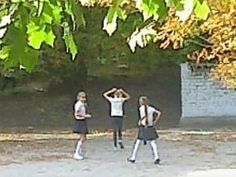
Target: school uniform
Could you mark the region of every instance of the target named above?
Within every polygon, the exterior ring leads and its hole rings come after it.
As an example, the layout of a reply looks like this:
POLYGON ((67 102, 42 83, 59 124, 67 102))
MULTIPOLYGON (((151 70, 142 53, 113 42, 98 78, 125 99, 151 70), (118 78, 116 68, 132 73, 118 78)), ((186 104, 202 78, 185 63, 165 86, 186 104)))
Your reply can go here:
POLYGON ((128 161, 134 163, 136 158, 139 147, 142 141, 149 142, 151 146, 153 152, 154 158, 154 162, 155 164, 159 164, 160 163, 159 154, 157 148, 156 140, 158 137, 158 133, 157 135, 156 130, 153 123, 154 123, 154 115, 157 111, 156 109, 150 106, 146 105, 146 108, 143 104, 139 109, 140 118, 142 119, 139 124, 140 124, 139 127, 137 140, 135 141, 132 153, 130 157, 129 159, 128 157, 128 161))
POLYGON ((75 120, 73 132, 75 133, 82 134, 86 134, 88 133, 88 129, 86 119, 85 117, 78 116, 81 115, 85 115, 86 113, 86 104, 80 101, 77 101, 75 105, 74 106, 75 116, 75 120))
POLYGON ((120 146, 121 149, 125 148, 124 147, 122 143, 122 137, 123 119, 124 114, 123 109, 123 105, 125 101, 125 99, 121 97, 121 98, 114 97, 109 97, 108 100, 110 102, 111 106, 110 105, 111 124, 113 131, 114 149, 118 148, 117 147, 117 132, 118 134, 118 142, 120 146))
POLYGON ((158 137, 158 135, 155 128, 153 124, 154 120, 153 116, 156 111, 156 109, 150 106, 147 106, 147 115, 145 115, 145 107, 144 105, 139 108, 140 118, 147 116, 147 118, 142 120, 140 123, 141 125, 139 126, 138 137, 137 139, 141 140, 148 141, 156 140, 158 137))
POLYGON ((125 100, 123 99, 125 98, 119 98, 113 97, 115 98, 109 97, 108 101, 110 102, 111 106, 110 110, 111 112, 110 111, 111 119, 111 124, 113 129, 117 131, 120 130, 122 130, 123 126, 123 104, 125 100))

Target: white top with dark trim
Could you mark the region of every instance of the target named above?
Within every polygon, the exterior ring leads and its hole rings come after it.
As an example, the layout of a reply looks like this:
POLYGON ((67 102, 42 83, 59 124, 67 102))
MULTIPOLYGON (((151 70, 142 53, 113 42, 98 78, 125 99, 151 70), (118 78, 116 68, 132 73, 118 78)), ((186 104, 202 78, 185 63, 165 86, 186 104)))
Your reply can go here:
MULTIPOLYGON (((147 106, 147 114, 148 124, 147 126, 153 126, 154 117, 154 113, 158 111, 153 107, 151 106, 147 106)), ((140 118, 144 118, 146 115, 145 111, 145 107, 143 104, 141 107, 140 105, 139 112, 140 114, 140 118)), ((147 119, 143 119, 141 122, 142 125, 146 126, 146 120, 147 119)))
POLYGON ((86 110, 85 105, 83 102, 79 101, 77 101, 74 107, 75 113, 76 120, 77 119, 85 119, 85 117, 81 116, 78 115, 85 115, 86 114, 86 110))
POLYGON ((123 99, 125 98, 121 98, 113 97, 115 98, 109 97, 108 101, 110 102, 111 106, 111 116, 123 116, 124 112, 123 111, 123 104, 125 100, 123 99))

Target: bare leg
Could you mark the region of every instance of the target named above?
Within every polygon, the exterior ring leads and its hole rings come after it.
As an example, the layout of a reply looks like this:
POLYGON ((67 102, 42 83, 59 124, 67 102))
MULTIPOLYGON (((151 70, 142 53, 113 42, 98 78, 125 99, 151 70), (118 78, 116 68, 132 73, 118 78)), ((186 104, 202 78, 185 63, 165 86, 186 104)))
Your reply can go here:
POLYGON ((83 153, 83 145, 84 143, 87 139, 86 134, 81 134, 81 138, 80 139, 82 143, 80 149, 79 154, 82 155, 83 153))
POLYGON ((119 136, 118 142, 121 149, 124 149, 124 146, 122 142, 122 130, 119 130, 118 133, 118 138, 119 136))
POLYGON ((114 148, 118 147, 117 146, 117 131, 115 130, 113 130, 113 138, 114 148))

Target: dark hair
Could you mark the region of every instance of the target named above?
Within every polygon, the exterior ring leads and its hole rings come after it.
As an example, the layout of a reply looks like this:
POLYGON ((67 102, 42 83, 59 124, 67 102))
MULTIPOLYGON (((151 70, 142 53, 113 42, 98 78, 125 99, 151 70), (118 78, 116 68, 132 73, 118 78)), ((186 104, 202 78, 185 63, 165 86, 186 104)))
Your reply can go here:
POLYGON ((144 105, 145 111, 145 116, 146 118, 145 122, 148 127, 148 108, 147 104, 144 105))

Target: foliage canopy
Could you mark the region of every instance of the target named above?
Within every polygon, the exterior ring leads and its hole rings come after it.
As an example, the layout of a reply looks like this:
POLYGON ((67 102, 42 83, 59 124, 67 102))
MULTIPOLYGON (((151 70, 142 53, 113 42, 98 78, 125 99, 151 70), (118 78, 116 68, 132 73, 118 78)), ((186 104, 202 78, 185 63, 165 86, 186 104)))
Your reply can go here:
POLYGON ((40 51, 45 46, 54 47, 55 39, 60 38, 64 40, 66 51, 70 53, 73 60, 78 52, 78 45, 74 39, 74 35, 87 25, 83 11, 83 7, 92 8, 98 7, 107 9, 107 14, 104 18, 103 23, 103 28, 110 37, 118 29, 120 22, 127 23, 129 16, 137 17, 142 16, 142 22, 134 24, 135 30, 128 36, 127 41, 132 52, 134 52, 137 46, 143 48, 150 42, 155 42, 163 49, 170 47, 177 49, 184 47, 190 42, 200 45, 201 49, 189 55, 190 61, 198 63, 212 62, 217 65, 211 69, 213 78, 223 81, 224 85, 228 87, 236 87, 236 29, 236 0, 65 0, 2 0, 0 11, 0 32, 1 46, 0 57, 5 68, 18 67, 31 71, 38 64, 40 51))

